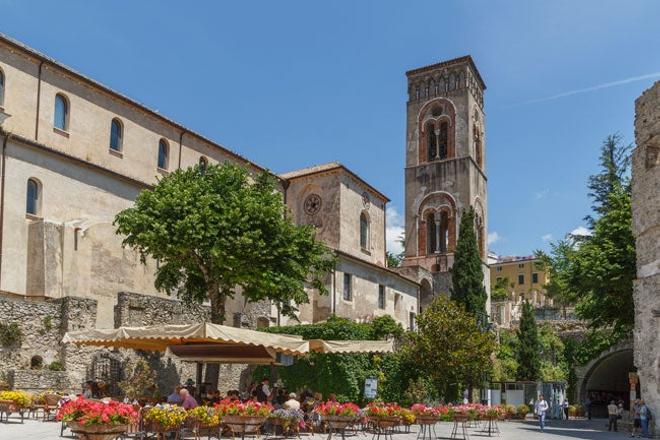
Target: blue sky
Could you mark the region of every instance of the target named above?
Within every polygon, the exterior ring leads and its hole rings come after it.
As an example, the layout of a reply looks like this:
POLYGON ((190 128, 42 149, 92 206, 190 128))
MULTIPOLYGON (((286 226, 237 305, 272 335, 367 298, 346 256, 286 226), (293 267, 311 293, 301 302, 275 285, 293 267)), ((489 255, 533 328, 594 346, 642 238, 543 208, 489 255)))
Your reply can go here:
POLYGON ((1 31, 132 97, 279 173, 332 160, 341 161, 391 198, 388 231, 393 242, 402 224, 406 70, 470 53, 486 82, 486 151, 489 194, 489 235, 492 250, 502 254, 528 254, 582 225, 590 209, 585 187, 587 176, 596 170, 599 145, 608 134, 618 132, 629 142, 633 141, 634 99, 660 77, 660 1, 566 1, 521 0, 517 1, 242 1, 238 2, 194 1, 87 1, 41 2, 22 0, 0 0, 1 31))

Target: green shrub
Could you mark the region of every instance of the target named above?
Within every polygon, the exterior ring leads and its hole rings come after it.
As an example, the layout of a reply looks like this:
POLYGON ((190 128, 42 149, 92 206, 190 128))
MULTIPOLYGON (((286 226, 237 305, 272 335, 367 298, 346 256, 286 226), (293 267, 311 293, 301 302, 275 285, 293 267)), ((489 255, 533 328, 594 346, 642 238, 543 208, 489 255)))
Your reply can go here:
POLYGON ((53 361, 48 365, 48 369, 52 371, 64 371, 64 368, 61 362, 57 361, 53 361))
POLYGON ((4 347, 11 347, 20 346, 22 339, 22 332, 20 328, 17 323, 11 323, 7 324, 3 323, 0 323, 0 343, 4 347))
POLYGON ((521 404, 517 406, 517 413, 519 417, 523 417, 524 418, 530 411, 530 407, 525 404, 521 404))

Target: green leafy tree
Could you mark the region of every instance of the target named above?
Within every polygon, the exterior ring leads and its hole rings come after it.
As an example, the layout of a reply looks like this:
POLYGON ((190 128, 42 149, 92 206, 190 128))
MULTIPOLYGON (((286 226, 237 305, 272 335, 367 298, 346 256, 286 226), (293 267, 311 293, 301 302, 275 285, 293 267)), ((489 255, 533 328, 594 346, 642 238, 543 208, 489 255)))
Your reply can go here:
POLYGON ((508 277, 504 277, 497 280, 491 289, 491 299, 494 301, 504 301, 510 299, 510 294, 508 289, 509 285, 509 281, 508 277))
POLYGON ((552 298, 555 304, 560 306, 565 317, 567 307, 575 304, 579 296, 572 279, 571 265, 573 264, 574 257, 578 249, 575 238, 569 236, 556 242, 550 244, 551 248, 550 253, 546 253, 542 251, 537 251, 536 256, 544 262, 545 267, 549 267, 549 275, 548 280, 544 287, 547 297, 552 298))
POLYGON ((499 340, 497 346, 495 359, 493 363, 493 371, 492 375, 493 381, 501 382, 504 381, 515 381, 517 376, 518 364, 516 357, 518 341, 516 333, 510 330, 499 329, 499 340))
POLYGON ((402 258, 401 260, 401 256, 388 251, 386 253, 386 257, 387 267, 393 268, 398 267, 400 266, 402 258))
POLYGON ((528 301, 524 301, 521 317, 517 333, 518 345, 517 343, 516 357, 518 365, 517 374, 517 380, 536 380, 540 378, 540 358, 539 360, 540 344, 535 319, 533 307, 528 301))
POLYGON ((418 332, 409 334, 412 342, 411 352, 412 358, 425 377, 429 378, 437 387, 439 396, 448 401, 456 400, 461 389, 482 382, 491 369, 491 355, 496 348, 494 334, 480 331, 475 315, 465 310, 464 305, 439 296, 417 318, 418 332))
POLYGON ((453 286, 452 291, 452 299, 464 304, 466 309, 471 313, 486 314, 485 306, 487 299, 487 294, 484 285, 483 265, 479 251, 474 227, 475 221, 474 209, 470 207, 462 216, 460 224, 460 230, 455 252, 453 265, 451 273, 453 286))
POLYGON ((327 293, 322 280, 334 266, 334 257, 325 245, 317 241, 312 227, 295 225, 286 215, 286 207, 273 177, 266 173, 251 175, 244 167, 228 164, 177 170, 164 178, 152 189, 141 191, 136 200, 134 206, 119 213, 115 220, 117 233, 125 236, 124 245, 138 251, 144 262, 148 256, 160 262, 156 275, 155 285, 159 289, 188 301, 200 302, 209 299, 211 304, 212 322, 223 323, 225 316, 225 301, 240 292, 247 301, 271 300, 280 305, 283 314, 293 316, 295 305, 308 302, 308 297, 304 289, 307 283, 322 293, 327 293))
POLYGON ((580 245, 574 256, 570 269, 571 284, 581 294, 576 309, 579 316, 587 320, 591 328, 612 328, 614 332, 623 336, 630 333, 634 325, 633 281, 636 274, 636 260, 635 241, 632 229, 632 214, 630 193, 622 187, 617 187, 609 196, 607 201, 608 209, 595 221, 592 235, 586 238, 580 245))
MULTIPOLYGON (((588 182, 589 196, 593 199, 592 209, 598 215, 604 215, 608 210, 609 200, 609 196, 617 187, 624 188, 628 193, 630 189, 630 181, 628 175, 630 164, 630 152, 632 148, 632 144, 624 145, 622 137, 618 134, 614 134, 608 136, 604 141, 601 148, 600 163, 601 171, 589 177, 588 182)), ((594 217, 588 216, 589 223, 593 223, 594 217)))
POLYGON ((544 381, 564 381, 567 379, 569 370, 565 355, 565 346, 563 341, 557 334, 549 323, 545 323, 539 326, 538 337, 539 337, 540 361, 539 367, 540 379, 544 381))

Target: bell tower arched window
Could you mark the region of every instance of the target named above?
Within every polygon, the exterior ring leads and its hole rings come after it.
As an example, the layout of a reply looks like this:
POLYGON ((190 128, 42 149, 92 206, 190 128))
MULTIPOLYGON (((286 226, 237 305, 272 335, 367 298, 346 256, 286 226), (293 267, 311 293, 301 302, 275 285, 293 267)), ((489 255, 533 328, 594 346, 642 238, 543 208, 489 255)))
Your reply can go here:
POLYGON ((427 240, 427 255, 429 255, 437 252, 437 244, 436 221, 436 216, 434 212, 430 212, 426 218, 427 240))
POLYGON ((428 160, 432 160, 436 159, 437 153, 437 139, 434 126, 431 122, 426 126, 427 138, 427 156, 428 160))
POLYGON ((441 160, 448 158, 448 142, 449 126, 448 122, 444 121, 439 124, 440 126, 438 140, 438 144, 439 150, 438 155, 441 160))

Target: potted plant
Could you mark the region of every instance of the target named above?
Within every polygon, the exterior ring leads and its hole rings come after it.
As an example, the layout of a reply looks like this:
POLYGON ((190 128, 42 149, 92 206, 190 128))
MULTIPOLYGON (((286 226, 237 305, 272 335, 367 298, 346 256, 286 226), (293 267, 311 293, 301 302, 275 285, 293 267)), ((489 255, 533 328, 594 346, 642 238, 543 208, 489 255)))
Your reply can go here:
POLYGON ((525 419, 527 414, 530 412, 530 407, 525 404, 521 404, 517 406, 517 418, 521 419, 525 419))
POLYGON ((165 433, 178 430, 188 417, 187 411, 181 407, 173 405, 163 405, 150 408, 144 412, 144 420, 151 424, 151 429, 160 435, 165 433))
POLYGON ((267 420, 275 427, 280 427, 283 435, 290 433, 298 433, 302 423, 303 423, 304 414, 301 410, 280 408, 272 411, 267 420))
POLYGON ((317 413, 321 416, 322 420, 327 422, 331 429, 335 429, 342 430, 354 423, 358 420, 361 412, 359 407, 353 403, 341 403, 328 401, 318 406, 315 411, 317 413))
POLYGON ((437 407, 426 406, 426 404, 418 403, 411 406, 410 410, 414 415, 418 424, 421 425, 432 425, 438 422, 440 418, 439 408, 437 407))
POLYGON ((373 423, 378 429, 389 429, 401 423, 401 419, 400 415, 401 411, 401 407, 395 403, 370 402, 366 408, 365 413, 371 423, 373 423))
POLYGON ((216 410, 222 419, 222 422, 234 433, 253 433, 258 432, 261 427, 273 410, 273 408, 270 404, 250 401, 243 403, 226 399, 215 405, 216 410))
POLYGON ((115 401, 103 402, 88 400, 81 397, 64 403, 57 412, 57 420, 65 422, 81 440, 112 440, 126 432, 129 425, 137 421, 137 412, 132 405, 120 403, 115 401))
POLYGON ((31 398, 28 393, 21 391, 0 391, 0 415, 4 414, 7 419, 11 413, 19 413, 21 417, 21 421, 23 421, 23 413, 31 404, 31 398))

